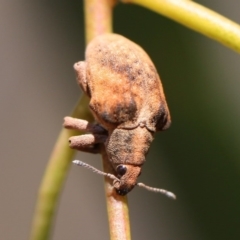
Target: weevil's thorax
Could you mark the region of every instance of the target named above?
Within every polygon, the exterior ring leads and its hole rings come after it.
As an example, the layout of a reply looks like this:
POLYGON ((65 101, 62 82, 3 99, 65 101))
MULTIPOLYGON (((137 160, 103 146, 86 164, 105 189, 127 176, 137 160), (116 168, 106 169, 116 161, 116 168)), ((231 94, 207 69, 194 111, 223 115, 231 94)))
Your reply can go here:
POLYGON ((149 149, 151 143, 153 139, 153 134, 146 128, 140 126, 134 129, 120 129, 116 128, 111 133, 110 131, 108 139, 106 143, 106 150, 110 161, 112 165, 115 169, 120 164, 126 164, 138 166, 142 166, 145 160, 145 157, 149 149))

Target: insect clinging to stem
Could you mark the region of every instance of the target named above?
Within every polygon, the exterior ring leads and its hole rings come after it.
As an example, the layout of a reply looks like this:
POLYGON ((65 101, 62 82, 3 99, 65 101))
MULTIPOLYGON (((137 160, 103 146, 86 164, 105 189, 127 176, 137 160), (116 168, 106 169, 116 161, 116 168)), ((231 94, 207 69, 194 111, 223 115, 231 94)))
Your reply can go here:
POLYGON ((137 178, 141 173, 141 169, 153 138, 154 133, 168 128, 171 122, 171 118, 159 76, 155 67, 150 58, 142 48, 133 42, 122 36, 117 34, 104 34, 95 38, 88 44, 85 55, 87 59, 74 64, 78 83, 84 92, 90 99, 89 107, 98 124, 93 124, 83 120, 69 117, 65 117, 64 127, 88 132, 90 133, 78 136, 74 136, 69 139, 70 147, 82 151, 93 153, 99 153, 100 149, 98 144, 104 144, 108 157, 115 174, 105 173, 89 165, 75 159, 74 163, 92 170, 97 173, 108 177, 113 180, 113 186, 119 195, 125 195, 137 185, 155 192, 160 192, 171 198, 176 199, 174 194, 166 190, 149 187, 142 183, 137 183, 137 178))

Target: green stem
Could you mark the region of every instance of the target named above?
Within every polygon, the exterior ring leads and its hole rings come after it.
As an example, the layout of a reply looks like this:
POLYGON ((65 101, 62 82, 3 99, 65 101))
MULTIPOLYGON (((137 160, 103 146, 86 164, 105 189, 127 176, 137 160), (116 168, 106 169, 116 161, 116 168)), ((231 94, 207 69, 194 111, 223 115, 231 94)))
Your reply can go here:
MULTIPOLYGON (((36 208, 34 216, 32 230, 30 240, 45 240, 49 239, 53 222, 54 215, 60 194, 72 159, 74 155, 75 151, 69 148, 68 139, 70 136, 79 134, 80 133, 73 130, 62 129, 57 140, 44 175, 39 191, 36 208)), ((89 112, 87 107, 88 103, 88 99, 84 96, 78 103, 75 108, 71 116, 74 117, 92 120, 92 116, 89 112)))
POLYGON ((112 9, 115 3, 115 0, 84 0, 85 23, 85 27, 86 43, 88 43, 95 37, 102 34, 112 32, 112 9))
POLYGON ((168 0, 122 0, 122 2, 129 3, 134 3, 143 6, 163 15, 184 25, 185 26, 203 34, 209 37, 238 52, 240 52, 240 26, 234 22, 207 8, 197 3, 192 1, 168 0))

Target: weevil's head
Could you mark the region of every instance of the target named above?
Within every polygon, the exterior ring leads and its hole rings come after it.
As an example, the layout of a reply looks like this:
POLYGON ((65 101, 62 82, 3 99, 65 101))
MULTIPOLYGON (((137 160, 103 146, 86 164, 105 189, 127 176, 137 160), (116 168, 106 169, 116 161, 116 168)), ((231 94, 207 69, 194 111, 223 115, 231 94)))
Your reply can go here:
POLYGON ((125 195, 133 189, 137 182, 137 179, 138 177, 141 173, 141 168, 140 166, 128 165, 121 164, 117 166, 116 169, 117 176, 119 180, 114 180, 113 185, 118 195, 125 195))
POLYGON ((116 176, 119 180, 114 181, 113 185, 119 195, 125 195, 134 188, 137 182, 137 179, 141 172, 141 168, 145 161, 146 155, 149 149, 150 144, 153 139, 152 133, 145 128, 138 127, 131 129, 114 129, 114 131, 110 133, 107 141, 106 142, 106 149, 109 159, 109 160, 115 171, 116 176))

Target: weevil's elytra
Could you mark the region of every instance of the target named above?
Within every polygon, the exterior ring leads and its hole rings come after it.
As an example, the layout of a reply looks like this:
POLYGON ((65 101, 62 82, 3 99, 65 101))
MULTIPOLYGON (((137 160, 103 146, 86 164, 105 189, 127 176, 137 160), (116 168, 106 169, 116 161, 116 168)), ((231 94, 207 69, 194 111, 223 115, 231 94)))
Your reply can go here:
MULTIPOLYGON (((155 132, 164 130, 169 127, 171 122, 170 115, 160 79, 155 67, 151 60, 144 50, 136 44, 122 36, 115 34, 104 34, 93 39, 86 48, 86 60, 79 62, 74 65, 77 76, 77 80, 82 89, 90 98, 90 108, 96 120, 107 132, 104 142, 111 166, 115 169, 117 179, 114 180, 113 185, 117 192, 121 195, 127 194, 137 183, 137 179, 141 172, 141 168, 144 162, 155 132)), ((73 148, 82 149, 87 140, 85 135, 78 136, 78 144, 71 143, 73 148)), ((73 119, 74 124, 67 124, 68 128, 87 130, 76 126, 76 122, 81 120, 73 119)), ((100 144, 100 138, 93 138, 91 145, 100 144)), ((89 147, 87 151, 91 152, 89 147)), ((142 186, 145 184, 138 184, 142 186)))
POLYGON ((152 116, 158 116, 167 120, 163 127, 170 122, 170 117, 168 109, 160 80, 156 70, 148 55, 136 44, 119 35, 113 34, 107 34, 95 38, 89 45, 86 52, 86 59, 87 65, 86 70, 88 78, 88 84, 91 92, 95 92, 90 101, 90 105, 94 112, 96 112, 95 116, 103 125, 108 124, 108 128, 119 126, 119 122, 123 126, 133 125, 133 122, 137 123, 136 118, 140 121, 143 117, 148 119, 147 125, 151 131, 162 130, 161 127, 162 124, 157 124, 161 128, 156 130, 156 126, 151 121, 152 116), (95 91, 96 85, 99 88, 95 91), (127 109, 126 114, 123 109, 127 109), (111 95, 111 101, 108 99, 111 95))

